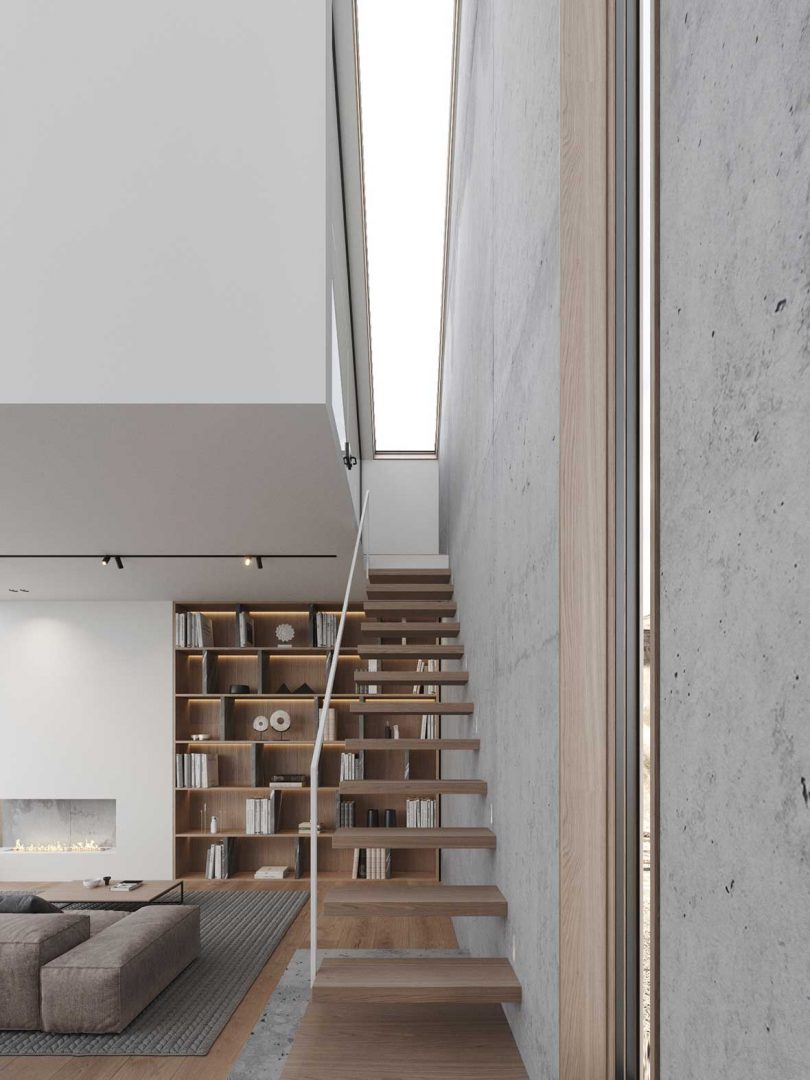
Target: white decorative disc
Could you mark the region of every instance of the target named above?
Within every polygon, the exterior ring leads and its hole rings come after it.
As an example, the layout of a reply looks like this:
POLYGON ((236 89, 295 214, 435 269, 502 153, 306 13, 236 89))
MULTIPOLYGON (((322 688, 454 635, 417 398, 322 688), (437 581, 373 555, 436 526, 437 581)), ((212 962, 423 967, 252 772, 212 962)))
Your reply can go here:
POLYGON ((293 640, 295 633, 294 628, 288 623, 282 623, 276 627, 275 633, 279 642, 283 644, 287 644, 293 640))
POLYGON ((291 725, 291 718, 288 712, 282 709, 278 709, 271 714, 270 719, 270 724, 276 732, 281 732, 287 731, 291 725))
POLYGON ((267 730, 269 726, 269 722, 267 717, 263 715, 257 715, 253 721, 253 726, 256 731, 263 732, 267 730))

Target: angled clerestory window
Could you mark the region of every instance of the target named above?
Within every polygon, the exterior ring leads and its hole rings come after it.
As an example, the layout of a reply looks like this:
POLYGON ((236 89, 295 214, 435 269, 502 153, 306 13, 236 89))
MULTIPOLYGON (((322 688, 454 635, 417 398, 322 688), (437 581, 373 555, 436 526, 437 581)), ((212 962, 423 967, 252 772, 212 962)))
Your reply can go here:
POLYGON ((356 0, 356 21, 369 308, 372 400, 375 455, 428 456, 436 454, 440 382, 449 154, 453 98, 456 0, 412 0, 406 5, 393 5, 375 0, 356 0))

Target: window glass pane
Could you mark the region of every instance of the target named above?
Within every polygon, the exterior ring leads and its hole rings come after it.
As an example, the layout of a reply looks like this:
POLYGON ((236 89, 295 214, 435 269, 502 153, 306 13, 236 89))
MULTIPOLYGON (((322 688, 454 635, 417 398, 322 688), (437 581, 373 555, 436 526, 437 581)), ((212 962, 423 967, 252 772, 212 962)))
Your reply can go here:
POLYGON ((449 129, 452 88, 454 0, 409 0, 408 5, 394 5, 374 0, 357 0, 357 17, 370 318, 376 452, 435 452, 436 436, 449 129))

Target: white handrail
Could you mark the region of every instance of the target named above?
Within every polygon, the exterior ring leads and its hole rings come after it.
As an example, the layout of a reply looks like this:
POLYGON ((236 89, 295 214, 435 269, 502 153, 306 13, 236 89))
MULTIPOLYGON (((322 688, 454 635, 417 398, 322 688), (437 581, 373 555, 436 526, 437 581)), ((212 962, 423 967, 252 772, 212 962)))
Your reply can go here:
POLYGON ((370 494, 367 490, 364 500, 342 608, 340 622, 337 631, 331 663, 310 768, 310 984, 314 984, 317 967, 317 953, 318 869, 318 837, 317 833, 318 813, 318 782, 319 764, 324 740, 325 726, 331 702, 352 584, 370 494))

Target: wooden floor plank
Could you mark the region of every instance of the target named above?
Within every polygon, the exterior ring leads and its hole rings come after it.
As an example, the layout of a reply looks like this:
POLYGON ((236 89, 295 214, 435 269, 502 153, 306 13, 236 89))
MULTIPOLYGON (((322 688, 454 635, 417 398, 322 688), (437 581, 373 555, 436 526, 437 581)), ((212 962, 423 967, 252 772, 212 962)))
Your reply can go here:
POLYGON ((529 1080, 500 1005, 466 1006, 449 1005, 409 1006, 406 1011, 401 1006, 367 1005, 361 1011, 351 1004, 339 1006, 311 1004, 302 1020, 281 1080, 501 1080, 529 1080))

